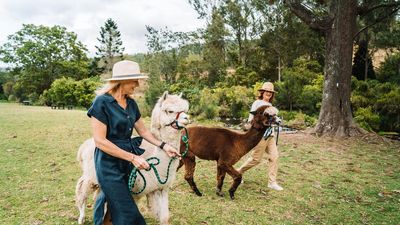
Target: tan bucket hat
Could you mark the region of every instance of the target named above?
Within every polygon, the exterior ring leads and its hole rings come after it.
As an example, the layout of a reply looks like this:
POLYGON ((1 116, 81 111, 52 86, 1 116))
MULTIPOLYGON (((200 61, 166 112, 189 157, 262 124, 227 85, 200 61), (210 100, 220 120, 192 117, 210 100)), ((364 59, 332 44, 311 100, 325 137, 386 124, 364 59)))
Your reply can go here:
POLYGON ((139 79, 146 79, 149 77, 148 76, 141 74, 139 65, 135 62, 128 60, 124 60, 114 64, 112 72, 112 77, 108 79, 105 80, 109 81, 124 80, 139 79))
POLYGON ((265 82, 262 86, 258 91, 266 91, 276 93, 278 92, 274 91, 274 87, 273 83, 269 82, 265 82))

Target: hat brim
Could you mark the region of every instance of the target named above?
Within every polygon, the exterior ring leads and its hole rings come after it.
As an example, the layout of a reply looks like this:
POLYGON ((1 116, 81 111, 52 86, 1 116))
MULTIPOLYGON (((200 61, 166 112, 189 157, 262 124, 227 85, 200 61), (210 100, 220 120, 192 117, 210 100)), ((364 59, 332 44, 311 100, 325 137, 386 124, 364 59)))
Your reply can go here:
POLYGON ((150 77, 143 75, 130 75, 132 76, 117 77, 106 79, 104 80, 109 81, 114 81, 129 80, 136 80, 143 79, 147 79, 150 77))
POLYGON ((260 89, 257 90, 260 91, 265 91, 269 92, 278 93, 278 92, 270 90, 260 89))

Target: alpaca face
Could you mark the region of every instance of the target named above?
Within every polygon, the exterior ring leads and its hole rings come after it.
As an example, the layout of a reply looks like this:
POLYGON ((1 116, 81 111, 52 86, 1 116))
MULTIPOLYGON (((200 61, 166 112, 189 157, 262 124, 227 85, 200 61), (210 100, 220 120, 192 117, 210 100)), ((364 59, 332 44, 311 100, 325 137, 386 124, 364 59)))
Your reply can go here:
POLYGON ((189 104, 187 100, 183 99, 182 99, 180 95, 171 95, 167 93, 163 93, 165 94, 160 98, 159 102, 160 106, 159 116, 161 125, 164 126, 168 126, 170 125, 177 129, 176 125, 181 127, 185 126, 191 122, 187 113, 189 108, 189 104))
POLYGON ((253 113, 254 117, 252 122, 254 127, 259 128, 270 126, 275 123, 276 124, 277 124, 281 123, 281 119, 277 116, 278 112, 278 109, 272 106, 269 106, 265 105, 260 107, 253 113))

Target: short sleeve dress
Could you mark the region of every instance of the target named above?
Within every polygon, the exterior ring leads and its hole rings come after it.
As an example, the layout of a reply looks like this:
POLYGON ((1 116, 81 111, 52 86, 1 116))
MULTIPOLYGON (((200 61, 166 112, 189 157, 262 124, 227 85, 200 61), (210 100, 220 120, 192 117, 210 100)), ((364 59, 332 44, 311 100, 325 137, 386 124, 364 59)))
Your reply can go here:
MULTIPOLYGON (((104 152, 100 149, 96 147, 94 155, 94 159, 97 178, 100 185, 101 191, 97 198, 94 210, 94 225, 103 224, 104 208, 105 201, 108 203, 108 209, 111 213, 112 221, 113 225, 140 224, 145 224, 144 218, 140 213, 130 193, 128 186, 128 181, 129 173, 133 167, 131 163, 125 160, 119 159, 104 152)), ((104 94, 96 97, 87 113, 88 117, 94 117, 102 123, 107 126, 106 138, 120 148, 137 155, 140 155, 145 151, 138 146, 141 144, 141 138, 131 138, 135 122, 141 117, 140 112, 136 103, 133 99, 126 97, 127 105, 126 109, 122 108, 114 98, 114 97, 108 94, 104 94)))

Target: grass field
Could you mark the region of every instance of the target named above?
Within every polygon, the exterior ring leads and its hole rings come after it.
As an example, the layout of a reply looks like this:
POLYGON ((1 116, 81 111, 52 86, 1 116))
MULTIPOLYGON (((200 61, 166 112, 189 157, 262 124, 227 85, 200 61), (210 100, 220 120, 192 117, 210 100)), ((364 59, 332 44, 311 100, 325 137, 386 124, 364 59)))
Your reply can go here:
MULTIPOLYGON (((198 161, 195 179, 204 196, 199 198, 193 194, 183 178, 183 169, 178 172, 177 180, 170 195, 171 224, 211 224, 215 225, 232 224, 382 224, 400 224, 400 144, 392 142, 385 142, 371 135, 356 139, 349 139, 341 141, 311 136, 303 133, 280 135, 280 168, 278 179, 284 188, 282 192, 270 191, 267 187, 266 170, 266 161, 244 174, 245 182, 239 187, 234 202, 227 195, 223 198, 215 196, 216 174, 216 162, 198 161)), ((49 108, 0 103, 0 224, 76 224, 78 212, 74 204, 74 193, 76 182, 80 175, 80 169, 76 159, 76 152, 80 144, 90 136, 90 127, 85 111, 73 110, 53 110, 49 108)), ((88 208, 86 224, 92 224, 92 210, 88 208)), ((156 224, 155 220, 145 213, 147 224, 156 224)), ((227 176, 224 188, 226 192, 232 180, 227 176)))

